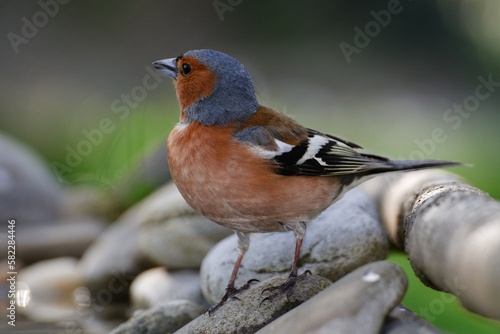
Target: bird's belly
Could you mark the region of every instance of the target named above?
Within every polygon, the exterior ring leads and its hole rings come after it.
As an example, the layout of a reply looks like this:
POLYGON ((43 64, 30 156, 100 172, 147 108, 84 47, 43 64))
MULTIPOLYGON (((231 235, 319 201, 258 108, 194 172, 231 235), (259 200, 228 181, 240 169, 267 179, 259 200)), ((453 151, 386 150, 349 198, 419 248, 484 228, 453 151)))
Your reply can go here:
POLYGON ((219 224, 241 232, 268 232, 286 230, 288 225, 313 219, 334 201, 340 191, 337 179, 328 177, 284 176, 272 173, 267 161, 253 155, 251 150, 242 151, 242 145, 230 145, 221 150, 217 145, 227 141, 217 143, 216 136, 210 135, 212 141, 208 143, 200 138, 192 137, 181 145, 179 135, 173 132, 169 138, 169 165, 172 177, 182 195, 191 206, 202 215, 219 224))

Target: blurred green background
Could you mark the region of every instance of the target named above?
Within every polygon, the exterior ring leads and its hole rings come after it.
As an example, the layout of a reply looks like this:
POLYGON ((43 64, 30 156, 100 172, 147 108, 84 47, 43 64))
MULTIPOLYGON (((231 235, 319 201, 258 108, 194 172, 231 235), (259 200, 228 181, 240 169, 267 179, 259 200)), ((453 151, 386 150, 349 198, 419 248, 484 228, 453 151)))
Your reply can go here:
MULTIPOLYGON (((3 1, 0 5, 0 26, 3 36, 0 47, 0 130, 28 144, 43 156, 60 182, 71 185, 85 183, 107 190, 127 178, 143 155, 165 141, 179 114, 174 90, 167 78, 155 78, 150 71, 152 61, 178 55, 190 49, 211 48, 228 53, 243 62, 252 76, 261 103, 285 113, 311 128, 334 133, 360 144, 369 151, 396 158, 435 158, 469 162, 473 168, 456 168, 451 170, 463 176, 471 183, 499 200, 500 138, 500 2, 495 0, 363 1, 244 1, 240 0, 192 1, 67 1, 44 0, 38 1, 3 1), (86 153, 77 158, 67 156, 79 151, 86 153), (94 142, 90 147, 83 144, 90 137, 94 142)), ((469 313, 456 302, 450 302, 441 313, 426 319, 439 328, 454 333, 499 333, 500 324, 469 313)), ((441 294, 425 287, 414 277, 404 255, 393 253, 391 259, 402 265, 410 278, 410 287, 404 303, 418 314, 441 294)), ((130 197, 135 200, 145 195, 148 189, 139 189, 130 197)))

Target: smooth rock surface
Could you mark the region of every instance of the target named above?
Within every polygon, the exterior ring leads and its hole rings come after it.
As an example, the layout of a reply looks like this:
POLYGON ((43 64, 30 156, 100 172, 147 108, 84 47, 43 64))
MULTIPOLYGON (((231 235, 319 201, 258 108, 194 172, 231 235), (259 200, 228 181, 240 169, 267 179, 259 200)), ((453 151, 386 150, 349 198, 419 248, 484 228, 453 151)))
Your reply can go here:
POLYGON ((63 189, 63 198, 59 210, 61 219, 86 219, 91 218, 99 220, 107 220, 116 214, 116 204, 114 203, 115 199, 107 192, 94 186, 86 185, 80 185, 78 186, 72 186, 63 189))
MULTIPOLYGON (((39 156, 28 147, 0 132, 0 218, 6 225, 8 220, 15 220, 15 226, 17 242, 23 246, 17 248, 16 256, 17 260, 27 264, 42 260, 63 256, 80 257, 84 251, 104 228, 103 217, 103 211, 100 207, 99 195, 96 190, 90 188, 76 187, 65 189, 57 182, 57 176, 39 156)), ((7 244, 7 233, 0 233, 0 248, 7 244)), ((7 252, 2 250, 0 258, 6 256, 7 252)))
MULTIPOLYGON (((379 220, 376 205, 363 191, 352 189, 342 199, 332 205, 308 226, 301 252, 299 273, 306 270, 334 281, 355 269, 367 263, 386 258, 388 251, 388 239, 379 220)), ((250 247, 243 260, 236 283, 237 288, 253 278, 263 281, 268 278, 290 272, 294 252, 295 240, 293 232, 251 235, 250 247)), ((223 295, 237 256, 236 243, 236 235, 225 239, 212 249, 203 262, 200 275, 203 294, 209 303, 215 304, 223 295)))
MULTIPOLYGON (((204 333, 219 334, 232 333, 253 333, 278 317, 296 307, 330 285, 332 283, 328 279, 315 275, 304 275, 297 281, 295 286, 288 297, 286 293, 280 295, 271 301, 263 301, 269 294, 264 291, 268 288, 277 286, 285 282, 289 275, 283 275, 281 276, 272 278, 260 283, 252 284, 251 288, 238 295, 238 299, 231 299, 212 314, 205 313, 180 329, 176 333, 181 334, 204 333)), ((291 331, 287 334, 294 333, 300 333, 296 331, 291 331)))
POLYGON ((111 290, 120 292, 114 294, 115 301, 120 294, 126 296, 131 282, 139 273, 151 267, 151 265, 148 260, 141 252, 139 248, 138 236, 140 221, 138 217, 138 207, 135 206, 125 212, 118 220, 105 230, 93 244, 86 250, 79 263, 79 270, 81 270, 85 285, 91 290, 92 294, 102 289, 108 289, 112 286, 111 290), (121 288, 115 288, 118 283, 121 288))
MULTIPOLYGON (((5 259, 7 255, 7 244, 8 240, 7 227, 9 221, 11 221, 18 236, 29 230, 33 227, 50 226, 57 220, 62 196, 62 190, 45 163, 33 150, 16 140, 0 132, 0 220, 4 229, 0 234, 0 259, 5 259)), ((16 260, 29 263, 18 254, 16 260)))
POLYGON ((123 213, 110 227, 106 229, 92 245, 87 249, 82 258, 79 266, 88 287, 93 292, 106 288, 118 278, 122 285, 126 285, 127 289, 121 289, 121 295, 126 292, 132 279, 143 271, 152 267, 154 263, 168 266, 168 268, 198 268, 204 256, 215 243, 232 232, 206 220, 195 213, 183 199, 174 184, 169 184, 160 189, 123 213))
POLYGON ((204 257, 215 244, 225 237, 231 234, 231 230, 218 225, 197 214, 182 197, 175 185, 171 183, 161 188, 145 200, 142 204, 140 213, 141 225, 139 238, 141 251, 157 264, 165 266, 170 269, 198 269, 204 257))
POLYGON ((399 305, 390 312, 382 329, 381 334, 406 334, 410 333, 427 334, 436 334, 441 333, 427 322, 405 307, 401 305, 399 305))
POLYGON ((21 294, 23 297, 18 299, 23 301, 24 307, 18 304, 17 310, 28 317, 33 320, 49 322, 67 320, 74 318, 73 297, 73 291, 82 284, 82 278, 77 269, 77 259, 66 257, 37 262, 37 263, 24 268, 18 273, 16 284, 17 293, 21 294))
POLYGON ((200 315, 205 311, 205 307, 201 306, 189 301, 182 300, 163 303, 144 311, 136 313, 133 317, 110 332, 110 334, 165 334, 174 332, 200 315))
POLYGON ((130 291, 132 302, 134 309, 148 309, 159 304, 176 300, 188 300, 198 304, 205 304, 201 291, 199 280, 199 272, 188 270, 173 272, 168 272, 162 267, 156 267, 148 270, 140 274, 131 284, 130 291))
POLYGON ((393 263, 382 261, 378 262, 370 263, 345 276, 320 293, 301 305, 273 322, 259 331, 259 334, 281 333, 285 334, 296 333, 320 334, 341 333, 349 333, 378 334, 383 326, 386 316, 402 299, 405 293, 407 285, 407 279, 402 269, 393 263))
POLYGON ((58 210, 61 199, 62 190, 43 160, 29 148, 16 140, 0 132, 0 221, 5 222, 9 219, 17 219, 17 230, 27 229, 33 225, 37 226, 51 224, 58 216, 58 210))
POLYGON ((69 220, 61 220, 54 224, 43 226, 34 226, 28 230, 24 231, 16 236, 19 246, 16 255, 26 263, 30 263, 50 258, 54 258, 63 256, 80 257, 85 251, 103 231, 107 227, 104 222, 95 220, 90 218, 81 218, 69 220))

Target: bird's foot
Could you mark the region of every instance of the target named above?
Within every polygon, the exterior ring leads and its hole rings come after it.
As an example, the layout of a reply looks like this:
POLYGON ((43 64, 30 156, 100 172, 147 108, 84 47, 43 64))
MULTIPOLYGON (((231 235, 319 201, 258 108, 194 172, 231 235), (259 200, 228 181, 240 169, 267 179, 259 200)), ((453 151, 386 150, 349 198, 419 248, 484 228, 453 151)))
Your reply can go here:
POLYGON ((246 290, 250 288, 251 284, 252 283, 256 282, 260 282, 260 281, 256 279, 252 279, 248 281, 248 282, 238 289, 233 286, 227 286, 226 291, 224 295, 220 301, 215 305, 207 309, 206 313, 209 315, 213 314, 216 311, 222 306, 230 299, 235 299, 239 300, 238 296, 237 295, 246 290))
POLYGON ((299 275, 295 274, 290 274, 289 278, 281 285, 268 288, 262 291, 262 294, 269 293, 269 295, 261 301, 260 305, 267 301, 272 301, 286 292, 287 301, 292 294, 296 283, 307 276, 313 274, 307 269, 303 274, 299 275))

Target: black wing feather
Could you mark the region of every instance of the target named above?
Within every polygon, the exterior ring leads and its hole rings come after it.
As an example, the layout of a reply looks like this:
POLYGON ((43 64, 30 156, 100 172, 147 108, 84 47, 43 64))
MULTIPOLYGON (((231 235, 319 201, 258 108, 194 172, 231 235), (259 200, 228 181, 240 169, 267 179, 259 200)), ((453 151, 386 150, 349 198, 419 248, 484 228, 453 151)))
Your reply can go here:
POLYGON ((334 136, 325 134, 314 130, 308 129, 309 138, 293 148, 291 151, 283 153, 274 157, 279 167, 277 172, 283 175, 333 176, 338 176, 342 178, 342 183, 347 184, 351 183, 355 178, 373 174, 392 171, 409 170, 414 170, 437 167, 463 165, 459 163, 447 161, 427 160, 391 160, 385 157, 361 152, 357 151, 361 146, 334 136), (313 140, 318 140, 319 137, 324 142, 317 150, 314 156, 300 163, 299 162, 312 144, 313 140))

